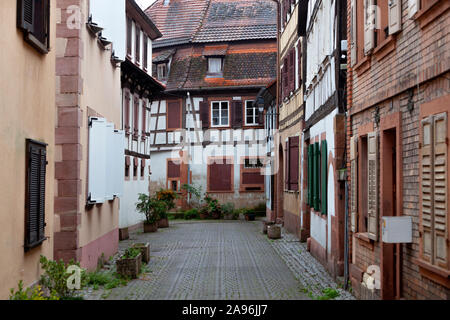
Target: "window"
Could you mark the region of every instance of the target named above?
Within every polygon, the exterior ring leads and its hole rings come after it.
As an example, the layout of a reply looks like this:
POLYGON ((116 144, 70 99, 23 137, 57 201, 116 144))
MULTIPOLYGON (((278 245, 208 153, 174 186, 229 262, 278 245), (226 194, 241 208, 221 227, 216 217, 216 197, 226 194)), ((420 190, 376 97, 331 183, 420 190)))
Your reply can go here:
POLYGON ((257 125, 259 124, 258 119, 259 114, 258 109, 257 107, 253 105, 253 101, 249 100, 247 100, 245 104, 245 124, 248 125, 257 125))
POLYGON ((211 119, 212 127, 224 127, 229 126, 229 102, 227 101, 221 101, 219 102, 212 102, 211 105, 212 112, 211 113, 211 119))
POLYGON ((130 174, 130 170, 131 160, 129 156, 126 156, 125 159, 125 178, 128 178, 129 180, 130 174))
POLYGON ((130 58, 132 54, 132 20, 129 18, 127 18, 127 54, 130 58))
POLYGON ((327 189, 328 167, 327 148, 327 141, 323 139, 320 143, 318 142, 309 145, 308 148, 307 182, 308 186, 307 193, 307 204, 317 212, 322 212, 323 214, 327 214, 327 198, 328 194, 327 189))
POLYGON ((145 165, 146 161, 145 159, 141 159, 141 169, 140 173, 141 179, 144 179, 145 173, 145 165))
POLYGON ((240 191, 264 191, 264 172, 262 172, 264 165, 264 159, 257 157, 245 157, 241 166, 241 182, 240 191))
POLYGON ((147 102, 143 100, 142 103, 142 121, 141 134, 141 138, 144 142, 147 137, 147 102))
POLYGON ((138 139, 139 133, 139 110, 140 100, 138 96, 136 94, 134 97, 133 120, 133 139, 136 140, 138 139))
POLYGON ((18 12, 17 17, 18 21, 17 22, 18 27, 22 29, 25 35, 25 40, 29 43, 41 53, 48 53, 50 46, 49 40, 50 20, 50 4, 49 0, 17 0, 17 8, 18 12))
POLYGON ((299 173, 299 137, 298 136, 294 137, 290 137, 286 143, 286 159, 285 169, 286 167, 285 174, 285 186, 286 190, 298 191, 299 189, 298 183, 299 173))
POLYGON ((447 191, 448 185, 448 144, 447 146, 448 134, 447 113, 441 113, 439 114, 431 115, 423 119, 421 123, 420 146, 420 176, 421 186, 420 190, 421 204, 421 219, 420 223, 421 239, 421 258, 432 265, 449 270, 448 243, 448 195, 447 191))
POLYGON ((166 80, 168 75, 167 70, 167 64, 165 63, 160 63, 162 64, 157 64, 157 78, 161 80, 166 80))
POLYGON ((208 171, 207 175, 208 179, 207 192, 233 192, 233 169, 232 158, 224 158, 220 157, 218 158, 210 158, 208 164, 208 171))
POLYGON ((128 135, 130 134, 130 106, 131 102, 130 93, 127 91, 126 90, 125 96, 124 115, 124 124, 125 134, 128 135))
POLYGON ((223 72, 223 58, 208 58, 208 73, 218 74, 223 72))
POLYGON ((46 239, 45 234, 45 193, 46 171, 47 160, 46 157, 46 144, 27 139, 26 145, 27 149, 27 170, 26 203, 26 215, 25 246, 25 250, 28 250, 39 245, 46 239))
POLYGON ((378 155, 379 151, 378 142, 378 137, 376 132, 371 132, 366 135, 358 137, 352 137, 350 149, 351 177, 351 204, 350 208, 351 212, 351 228, 353 232, 358 232, 362 233, 367 232, 369 239, 378 241, 378 155))
POLYGON ((181 185, 181 163, 180 159, 167 159, 167 188, 172 190, 175 191, 180 191, 181 185))
POLYGON ((147 35, 143 34, 143 69, 146 70, 147 70, 148 66, 148 39, 147 35))
POLYGON ((136 157, 134 157, 133 168, 133 175, 134 179, 137 179, 138 173, 138 158, 136 157))
POLYGON ((136 30, 135 37, 135 43, 136 41, 135 47, 135 51, 136 63, 140 63, 141 59, 140 54, 141 36, 141 32, 140 28, 136 25, 136 27, 135 32, 136 30))

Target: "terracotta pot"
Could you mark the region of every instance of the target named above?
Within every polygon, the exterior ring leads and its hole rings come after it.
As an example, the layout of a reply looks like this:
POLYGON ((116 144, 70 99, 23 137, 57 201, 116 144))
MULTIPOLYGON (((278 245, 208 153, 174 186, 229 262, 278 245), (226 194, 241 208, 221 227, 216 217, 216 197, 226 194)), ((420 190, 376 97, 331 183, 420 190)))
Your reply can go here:
POLYGON ((156 222, 152 224, 144 223, 144 233, 147 233, 156 232, 158 228, 158 226, 157 222, 156 222))
POLYGON ((168 218, 162 218, 164 219, 160 219, 158 222, 158 228, 168 228, 169 226, 169 222, 168 218))
POLYGON ((116 265, 117 269, 117 273, 124 276, 128 276, 134 279, 138 277, 140 271, 141 265, 142 254, 140 252, 135 258, 129 259, 121 259, 117 260, 116 265))

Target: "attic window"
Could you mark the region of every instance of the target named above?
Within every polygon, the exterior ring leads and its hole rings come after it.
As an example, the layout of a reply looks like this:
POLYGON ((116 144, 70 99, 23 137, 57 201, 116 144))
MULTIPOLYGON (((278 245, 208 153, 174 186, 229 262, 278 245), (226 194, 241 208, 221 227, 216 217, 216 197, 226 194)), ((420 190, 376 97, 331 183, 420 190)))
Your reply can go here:
POLYGON ((160 63, 162 64, 157 64, 157 77, 158 79, 163 80, 167 79, 167 64, 165 63, 160 63))
POLYGON ((217 74, 219 74, 223 72, 223 58, 219 57, 212 57, 208 58, 208 73, 217 74))

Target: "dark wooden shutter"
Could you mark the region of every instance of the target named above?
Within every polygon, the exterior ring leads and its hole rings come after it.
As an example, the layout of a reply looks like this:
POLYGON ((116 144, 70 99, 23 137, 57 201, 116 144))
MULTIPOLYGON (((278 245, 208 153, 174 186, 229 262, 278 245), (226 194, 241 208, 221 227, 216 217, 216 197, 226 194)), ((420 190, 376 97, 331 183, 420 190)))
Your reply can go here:
POLYGON ((327 214, 327 179, 328 175, 327 154, 327 142, 328 141, 324 140, 321 143, 321 211, 323 214, 327 214))
POLYGON ((298 74, 298 87, 299 89, 302 85, 302 53, 301 46, 301 42, 299 39, 298 45, 298 49, 297 47, 298 53, 298 57, 296 73, 298 74))
POLYGON ((139 28, 136 23, 135 33, 136 31, 135 38, 135 42, 136 40, 135 47, 136 61, 139 62, 140 62, 140 28, 139 28))
POLYGON ((232 106, 232 113, 231 111, 232 117, 232 125, 234 129, 237 129, 242 127, 243 125, 243 105, 242 101, 233 101, 232 106))
POLYGON ((358 171, 357 152, 358 136, 353 136, 350 140, 350 176, 351 174, 350 183, 350 214, 351 232, 357 232, 357 221, 358 189, 358 171))
POLYGON ((209 127, 209 104, 210 103, 202 101, 204 102, 200 102, 200 119, 202 123, 202 128, 204 129, 208 129, 209 127))
POLYGON ((146 136, 147 132, 146 124, 147 120, 147 108, 146 106, 147 102, 143 101, 142 114, 142 126, 141 133, 143 140, 146 136))
POLYGON ((181 128, 181 101, 170 101, 168 102, 167 113, 167 119, 168 128, 166 129, 177 129, 181 128))
POLYGON ((283 89, 282 87, 283 95, 283 101, 287 96, 288 94, 289 80, 288 76, 289 72, 288 73, 289 65, 289 59, 287 58, 284 59, 283 72, 283 89))
POLYGON ((168 167, 167 165, 168 175, 167 173, 168 178, 178 178, 180 177, 181 167, 179 162, 175 162, 171 160, 168 160, 168 167))
POLYGON ((148 38, 146 34, 143 34, 143 67, 146 71, 148 67, 148 38))
POLYGON ((289 190, 297 191, 298 189, 299 164, 299 137, 297 136, 295 137, 290 137, 289 140, 289 190))
POLYGON ((294 91, 295 87, 295 47, 291 48, 290 56, 289 71, 290 76, 289 85, 289 93, 294 91))
POLYGON ((223 163, 213 163, 209 165, 210 174, 209 175, 209 191, 213 192, 230 191, 233 189, 232 184, 232 176, 233 172, 232 171, 233 165, 226 163, 226 159, 222 159, 223 163))
POLYGON ((320 167, 320 157, 319 144, 317 141, 314 145, 314 175, 314 189, 313 198, 314 206, 314 210, 318 212, 320 209, 320 183, 319 179, 320 167))
POLYGON ((127 53, 130 57, 132 53, 132 20, 128 18, 127 19, 127 53))
POLYGON ((27 162, 26 215, 25 249, 27 250, 40 244, 45 238, 45 189, 46 167, 47 163, 46 156, 46 145, 31 140, 27 140, 27 162))
POLYGON ((124 125, 125 133, 128 134, 130 133, 130 104, 131 102, 130 93, 126 91, 125 96, 124 117, 124 125))
POLYGON ((27 30, 32 33, 34 32, 34 27, 35 5, 35 0, 18 0, 18 27, 27 30))
POLYGON ((290 185, 289 182, 289 176, 290 178, 289 170, 290 166, 289 165, 289 157, 290 159, 289 152, 290 150, 289 145, 289 139, 285 144, 285 170, 284 174, 285 184, 285 189, 288 190, 290 185))
POLYGON ((134 109, 133 116, 134 114, 133 133, 133 138, 137 139, 139 132, 139 98, 136 94, 134 97, 134 109))

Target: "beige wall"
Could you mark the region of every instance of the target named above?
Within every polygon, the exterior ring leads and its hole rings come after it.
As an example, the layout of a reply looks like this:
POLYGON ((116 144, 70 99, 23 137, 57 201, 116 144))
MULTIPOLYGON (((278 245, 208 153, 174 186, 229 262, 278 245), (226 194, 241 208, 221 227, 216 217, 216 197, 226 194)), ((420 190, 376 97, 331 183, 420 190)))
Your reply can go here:
MULTIPOLYGON (((83 93, 81 97, 81 103, 83 115, 81 132, 82 154, 85 155, 81 164, 80 174, 82 180, 87 181, 88 171, 88 117, 93 115, 92 110, 99 116, 106 118, 109 121, 114 123, 116 129, 120 129, 121 109, 121 77, 120 67, 115 68, 110 62, 111 50, 104 51, 98 44, 96 38, 92 37, 87 28, 82 27, 82 34, 84 51, 81 69, 81 76, 83 80, 83 93)), ((116 198, 113 202, 107 202, 101 205, 95 206, 90 211, 82 210, 80 234, 80 240, 79 245, 82 247, 111 231, 118 228, 119 202, 120 200, 116 198)), ((82 183, 81 208, 85 207, 87 192, 87 183, 82 183)))
POLYGON ((53 214, 54 156, 55 100, 55 57, 54 48, 55 22, 54 1, 52 0, 50 53, 43 55, 38 52, 23 40, 23 34, 16 26, 16 0, 2 0, 0 15, 0 28, 2 32, 0 39, 0 68, 1 72, 0 81, 0 147, 2 151, 0 155, 0 161, 2 165, 0 169, 0 192, 1 196, 0 213, 0 299, 8 298, 10 288, 17 288, 18 280, 23 280, 25 285, 29 285, 38 280, 40 273, 39 258, 41 254, 53 259, 53 214), (25 196, 26 164, 26 138, 38 140, 48 144, 47 151, 46 197, 45 202, 46 225, 45 234, 50 238, 40 246, 26 253, 24 251, 25 196))

